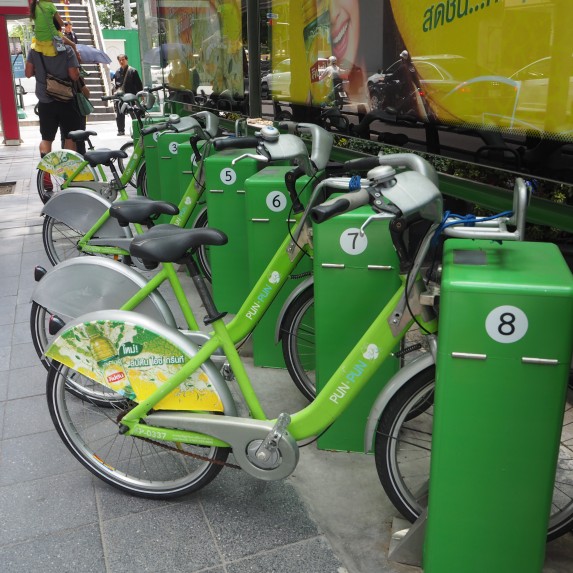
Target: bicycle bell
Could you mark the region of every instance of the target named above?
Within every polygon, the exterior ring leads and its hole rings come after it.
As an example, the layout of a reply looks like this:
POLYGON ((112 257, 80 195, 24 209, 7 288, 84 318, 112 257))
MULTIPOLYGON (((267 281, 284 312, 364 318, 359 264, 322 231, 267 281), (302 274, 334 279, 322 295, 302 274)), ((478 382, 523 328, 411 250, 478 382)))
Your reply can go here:
POLYGON ((273 126, 265 126, 260 129, 260 134, 263 140, 269 142, 274 142, 278 141, 280 133, 278 129, 273 126))

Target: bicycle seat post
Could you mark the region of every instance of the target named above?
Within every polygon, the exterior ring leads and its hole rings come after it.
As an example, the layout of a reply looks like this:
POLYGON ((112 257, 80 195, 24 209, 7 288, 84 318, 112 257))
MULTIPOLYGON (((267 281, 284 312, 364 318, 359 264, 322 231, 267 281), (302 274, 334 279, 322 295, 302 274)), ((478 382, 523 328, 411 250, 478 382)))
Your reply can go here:
POLYGON ((199 296, 207 313, 204 319, 204 324, 208 325, 226 316, 227 312, 219 312, 216 307, 214 300, 209 290, 197 264, 192 254, 188 254, 182 261, 186 266, 199 296))

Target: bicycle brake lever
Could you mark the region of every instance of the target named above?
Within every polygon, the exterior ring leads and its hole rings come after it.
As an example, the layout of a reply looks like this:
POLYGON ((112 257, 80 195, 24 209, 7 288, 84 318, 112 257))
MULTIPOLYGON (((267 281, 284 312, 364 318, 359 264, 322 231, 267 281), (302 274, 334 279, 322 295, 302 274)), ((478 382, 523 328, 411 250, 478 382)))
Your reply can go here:
POLYGON ((360 236, 364 235, 364 231, 367 226, 372 222, 376 220, 384 220, 393 219, 397 216, 395 214, 387 213, 376 213, 378 214, 371 215, 363 224, 360 228, 360 236))
POLYGON ((247 153, 241 155, 237 157, 232 160, 232 165, 234 165, 239 161, 245 158, 251 158, 261 162, 269 162, 269 158, 265 157, 264 155, 247 153))

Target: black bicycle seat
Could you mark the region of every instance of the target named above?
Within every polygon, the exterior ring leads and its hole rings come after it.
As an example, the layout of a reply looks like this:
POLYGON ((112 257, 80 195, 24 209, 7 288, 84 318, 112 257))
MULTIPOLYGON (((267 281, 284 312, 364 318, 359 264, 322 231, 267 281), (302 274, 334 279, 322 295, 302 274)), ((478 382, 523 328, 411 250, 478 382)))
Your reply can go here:
POLYGON ((131 223, 144 224, 148 224, 150 220, 162 214, 171 215, 177 215, 179 211, 178 207, 169 202, 157 201, 144 197, 139 197, 117 202, 109 208, 110 215, 118 220, 119 224, 123 227, 127 226, 131 223))
POLYGON ((121 150, 97 149, 99 150, 90 150, 85 153, 84 158, 92 167, 102 164, 108 166, 111 164, 111 160, 119 158, 127 158, 128 156, 125 151, 121 150))
POLYGON ((196 248, 202 245, 217 246, 226 244, 229 240, 224 232, 212 228, 196 229, 186 229, 170 224, 162 224, 152 228, 134 238, 130 246, 130 255, 152 262, 179 262, 190 249, 196 248))
POLYGON ((76 142, 87 141, 89 137, 98 135, 95 131, 76 130, 68 132, 68 138, 76 142))

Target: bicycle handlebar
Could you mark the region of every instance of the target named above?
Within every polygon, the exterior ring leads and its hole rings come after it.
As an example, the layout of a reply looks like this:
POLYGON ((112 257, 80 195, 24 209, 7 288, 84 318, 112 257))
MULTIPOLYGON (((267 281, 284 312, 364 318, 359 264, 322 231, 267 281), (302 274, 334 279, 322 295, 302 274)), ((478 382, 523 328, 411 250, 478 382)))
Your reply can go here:
MULTIPOLYGON (((360 189, 360 190, 347 193, 323 203, 311 209, 310 214, 313 221, 319 224, 337 215, 348 212, 369 204, 370 195, 366 189, 360 189)), ((329 187, 331 186, 329 180, 329 187)))
POLYGON ((213 145, 216 151, 221 151, 227 149, 236 149, 255 148, 260 144, 260 140, 257 136, 239 137, 229 136, 231 137, 227 137, 214 140, 213 145))

